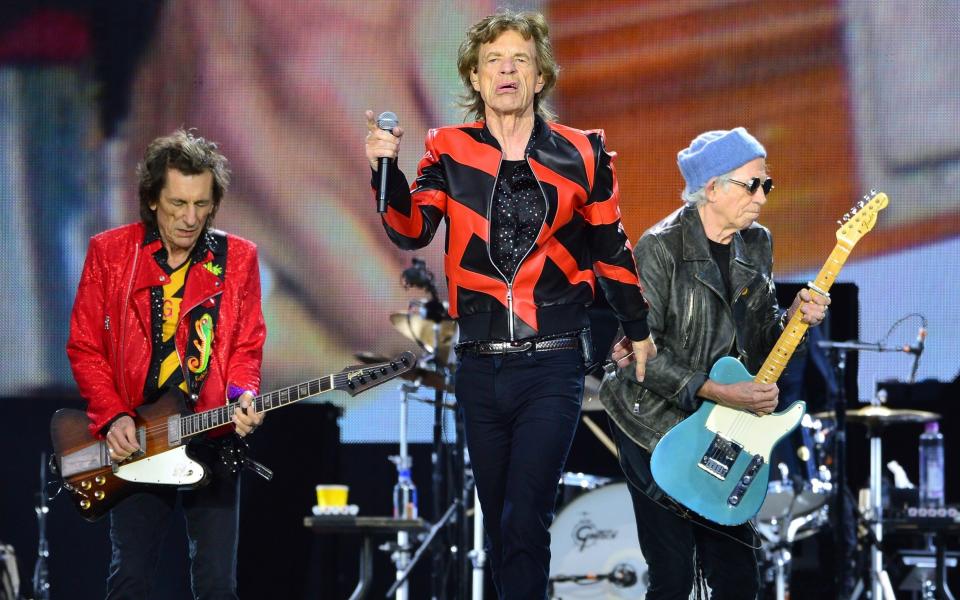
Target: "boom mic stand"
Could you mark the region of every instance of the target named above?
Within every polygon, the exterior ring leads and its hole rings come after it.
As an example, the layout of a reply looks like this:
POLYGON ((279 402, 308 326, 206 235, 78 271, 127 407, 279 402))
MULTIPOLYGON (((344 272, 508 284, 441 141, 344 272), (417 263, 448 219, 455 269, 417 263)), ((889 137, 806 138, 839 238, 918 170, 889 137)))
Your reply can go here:
POLYGON ((835 561, 835 581, 838 594, 843 590, 848 567, 848 554, 847 541, 844 535, 842 520, 846 514, 845 507, 847 500, 847 473, 846 460, 847 438, 846 413, 847 408, 846 389, 846 375, 847 353, 851 351, 895 352, 910 352, 912 348, 900 346, 889 346, 878 343, 866 343, 858 341, 837 342, 828 340, 816 342, 819 347, 830 351, 837 385, 837 390, 834 402, 835 427, 834 442, 834 456, 836 473, 834 507, 838 525, 834 529, 834 540, 836 552, 835 561))

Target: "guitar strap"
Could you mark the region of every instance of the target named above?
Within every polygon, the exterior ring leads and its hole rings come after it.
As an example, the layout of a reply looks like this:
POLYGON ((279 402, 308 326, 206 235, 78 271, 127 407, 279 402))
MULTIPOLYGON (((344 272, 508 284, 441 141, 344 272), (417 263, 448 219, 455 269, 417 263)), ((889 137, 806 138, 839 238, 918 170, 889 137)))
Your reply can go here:
MULTIPOLYGON (((208 375, 212 350, 215 339, 222 295, 219 295, 193 308, 187 318, 190 325, 185 355, 184 370, 185 382, 188 389, 188 397, 198 398, 203 383, 208 375)), ((223 282, 226 278, 227 248, 227 238, 224 233, 216 230, 208 230, 204 236, 205 243, 213 259, 193 268, 203 268, 219 278, 223 282)))

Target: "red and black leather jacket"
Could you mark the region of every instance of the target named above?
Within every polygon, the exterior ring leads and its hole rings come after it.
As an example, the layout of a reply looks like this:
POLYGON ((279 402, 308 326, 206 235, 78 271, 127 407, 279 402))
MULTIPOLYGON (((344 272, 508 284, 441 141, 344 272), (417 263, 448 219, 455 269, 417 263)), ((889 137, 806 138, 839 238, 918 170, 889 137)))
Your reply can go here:
POLYGON ((445 265, 451 315, 459 320, 461 340, 516 340, 572 331, 590 326, 585 308, 593 301, 597 280, 630 340, 644 340, 649 334, 646 322, 647 305, 641 293, 631 247, 620 221, 619 196, 612 154, 605 150, 602 130, 581 131, 537 118, 536 134, 525 157, 542 191, 547 212, 538 237, 512 277, 501 274, 492 261, 489 248, 491 207, 502 156, 499 145, 482 121, 430 130, 415 182, 410 187, 402 173, 393 165, 388 192, 388 209, 382 220, 390 239, 402 249, 416 249, 428 245, 442 220, 446 222, 445 265))
MULTIPOLYGON (((91 239, 73 308, 67 350, 74 376, 81 394, 86 401, 91 433, 99 436, 103 427, 119 414, 130 414, 144 402, 144 390, 153 348, 151 337, 151 287, 164 284, 168 276, 152 256, 162 245, 159 237, 147 242, 145 225, 136 223, 98 234, 91 239)), ((188 350, 189 329, 193 325, 187 317, 195 306, 219 307, 207 373, 194 406, 196 412, 221 406, 245 391, 259 391, 263 346, 266 334, 260 299, 260 284, 256 245, 236 236, 210 231, 207 249, 202 259, 191 265, 186 280, 175 344, 183 366, 188 350), (211 267, 222 262, 226 270, 211 267)))

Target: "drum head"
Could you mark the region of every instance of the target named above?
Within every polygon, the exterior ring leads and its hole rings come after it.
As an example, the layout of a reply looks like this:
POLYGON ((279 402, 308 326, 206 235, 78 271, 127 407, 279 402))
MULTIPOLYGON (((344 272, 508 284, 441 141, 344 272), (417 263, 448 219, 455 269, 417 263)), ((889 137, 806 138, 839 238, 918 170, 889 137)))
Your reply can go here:
POLYGON ((640 550, 631 500, 627 485, 621 482, 600 487, 578 497, 563 508, 550 528, 551 538, 551 554, 550 575, 553 582, 553 598, 566 600, 575 599, 641 599, 645 597, 648 585, 647 565, 640 550), (555 581, 555 579, 588 574, 604 575, 615 571, 621 575, 619 584, 606 580, 589 583, 585 581, 575 582, 555 581))

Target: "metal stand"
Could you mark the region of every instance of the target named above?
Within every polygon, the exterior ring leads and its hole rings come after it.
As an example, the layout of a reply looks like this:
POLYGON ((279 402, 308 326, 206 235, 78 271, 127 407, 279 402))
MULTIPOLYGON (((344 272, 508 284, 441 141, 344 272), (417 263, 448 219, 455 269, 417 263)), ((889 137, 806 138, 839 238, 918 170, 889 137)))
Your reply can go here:
MULTIPOLYGON (((871 528, 873 535, 869 537, 870 559, 870 584, 871 598, 876 599, 895 600, 889 577, 884 569, 882 548, 883 536, 882 491, 882 445, 880 431, 881 427, 877 425, 868 428, 868 435, 870 443, 869 518, 872 524, 871 528)), ((874 398, 873 404, 878 404, 874 398)))
POLYGON ((47 502, 47 480, 46 476, 47 458, 46 453, 41 453, 40 468, 40 490, 37 495, 38 502, 35 508, 38 524, 38 554, 33 573, 33 594, 34 600, 50 600, 50 587, 47 560, 49 556, 49 548, 46 533, 46 520, 49 509, 47 502))
MULTIPOLYGON (((857 341, 839 342, 825 340, 817 343, 820 348, 831 350, 837 386, 837 393, 834 405, 835 421, 835 448, 836 490, 834 507, 836 518, 834 532, 836 555, 836 589, 841 595, 846 577, 848 549, 841 521, 845 512, 847 481, 846 466, 847 424, 846 375, 847 353, 851 351, 896 352, 911 351, 899 346, 887 346, 877 343, 865 343, 857 341)), ((882 540, 881 475, 881 443, 879 434, 870 440, 870 504, 874 511, 872 518, 874 522, 872 530, 876 540, 871 549, 871 586, 872 598, 879 599, 883 581, 887 582, 885 588, 893 592, 886 573, 882 568, 882 555, 879 544, 882 540)), ((850 598, 857 598, 864 586, 859 583, 850 598)))
POLYGON ((844 491, 847 487, 846 460, 847 433, 846 420, 846 370, 847 352, 852 349, 834 342, 820 341, 819 347, 832 350, 837 393, 834 402, 835 425, 834 442, 834 460, 836 475, 834 506, 836 521, 834 528, 835 566, 835 584, 838 595, 842 594, 846 578, 848 549, 841 521, 845 512, 846 495, 844 491))
MULTIPOLYGON (((400 405, 399 445, 399 454, 389 458, 396 465, 398 474, 398 484, 403 483, 404 472, 409 472, 412 467, 412 459, 409 454, 408 445, 408 425, 409 397, 419 389, 418 384, 404 383, 402 387, 402 399, 400 405)), ((399 581, 410 561, 410 533, 405 530, 397 530, 396 550, 390 556, 396 567, 396 576, 399 581)), ((409 600, 409 592, 408 585, 405 581, 396 591, 396 600, 409 600)), ((393 515, 402 519, 403 515, 393 515)))
MULTIPOLYGON (((483 513, 475 485, 472 482, 474 507, 473 526, 473 550, 470 551, 469 555, 472 565, 472 600, 483 600, 484 596, 484 570, 487 558, 484 545, 483 513)), ((472 473, 470 477, 472 479, 472 473)))

